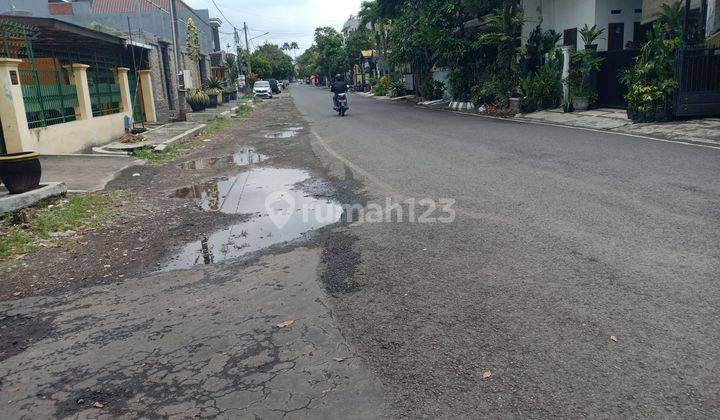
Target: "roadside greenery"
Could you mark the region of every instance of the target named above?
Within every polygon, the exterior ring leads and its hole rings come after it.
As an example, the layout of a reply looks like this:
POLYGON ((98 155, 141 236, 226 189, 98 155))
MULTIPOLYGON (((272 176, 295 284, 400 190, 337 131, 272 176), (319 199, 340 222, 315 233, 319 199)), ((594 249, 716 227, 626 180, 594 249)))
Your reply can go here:
POLYGON ((654 121, 658 120, 663 121, 667 120, 672 106, 672 99, 679 86, 675 78, 675 73, 677 53, 684 45, 684 36, 682 28, 682 4, 678 2, 673 4, 663 4, 659 16, 659 20, 655 22, 647 34, 648 41, 642 48, 635 65, 623 73, 621 79, 629 89, 626 98, 628 102, 628 115, 637 122, 654 121))
POLYGON ((97 228, 107 221, 114 213, 112 209, 118 202, 127 197, 128 193, 112 192, 99 192, 101 193, 71 194, 65 199, 42 203, 37 206, 19 211, 5 218, 0 225, 0 267, 7 267, 20 260, 21 256, 35 251, 43 241, 49 240, 52 236, 71 237, 78 233, 83 233, 97 228))
MULTIPOLYGON (((154 151, 153 147, 141 148, 134 151, 132 155, 138 158, 146 160, 150 163, 155 164, 164 163, 177 157, 188 153, 199 144, 197 139, 190 140, 181 142, 171 145, 161 152, 154 151)), ((208 133, 207 127, 204 133, 208 133)))

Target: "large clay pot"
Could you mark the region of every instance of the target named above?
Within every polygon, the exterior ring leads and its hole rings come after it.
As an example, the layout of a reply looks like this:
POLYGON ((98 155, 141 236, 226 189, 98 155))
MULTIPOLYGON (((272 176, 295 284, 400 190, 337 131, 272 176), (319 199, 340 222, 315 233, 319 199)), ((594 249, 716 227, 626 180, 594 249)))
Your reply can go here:
POLYGON ((589 107, 589 98, 587 97, 573 97, 572 101, 573 107, 575 111, 584 111, 588 109, 589 107))
POLYGON ((39 159, 39 154, 35 152, 19 152, 21 153, 0 154, 0 178, 10 194, 20 194, 38 188, 40 184, 41 174, 41 167, 39 159))

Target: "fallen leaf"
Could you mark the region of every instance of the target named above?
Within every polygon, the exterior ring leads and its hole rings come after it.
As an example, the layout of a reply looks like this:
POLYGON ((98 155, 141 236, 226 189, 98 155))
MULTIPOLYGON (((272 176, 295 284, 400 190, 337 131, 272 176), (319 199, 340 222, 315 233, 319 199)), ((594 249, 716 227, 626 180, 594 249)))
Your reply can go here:
POLYGON ((617 337, 615 336, 611 336, 610 339, 615 342, 618 342, 619 341, 617 337))
POLYGON ((104 404, 99 402, 95 402, 93 405, 93 407, 98 408, 103 408, 104 406, 104 404))
POLYGON ((346 358, 337 357, 333 359, 335 360, 335 361, 339 363, 343 362, 345 359, 346 358))
POLYGON ((296 321, 292 320, 288 320, 275 325, 279 328, 284 328, 289 326, 293 324, 296 321))
POLYGON ((482 377, 483 379, 487 379, 491 378, 492 374, 490 371, 487 371, 483 373, 482 377))

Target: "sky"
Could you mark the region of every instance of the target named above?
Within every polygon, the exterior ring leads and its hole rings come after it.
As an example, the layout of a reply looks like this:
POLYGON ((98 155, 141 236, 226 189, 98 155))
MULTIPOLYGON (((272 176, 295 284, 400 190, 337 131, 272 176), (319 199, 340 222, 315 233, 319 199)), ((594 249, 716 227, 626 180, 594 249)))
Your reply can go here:
MULTIPOLYGON (((248 38, 254 38, 250 43, 251 48, 268 42, 281 45, 285 42, 297 42, 301 50, 290 53, 297 56, 312 45, 315 27, 330 26, 340 31, 343 24, 351 14, 356 14, 359 10, 362 0, 277 0, 270 1, 254 0, 213 0, 227 18, 227 21, 213 4, 212 0, 183 0, 192 7, 199 9, 209 9, 211 17, 220 18, 224 23, 221 27, 221 44, 225 47, 233 42, 233 26, 241 30, 244 21, 248 26, 248 38), (263 35, 266 31, 270 34, 263 35)), ((245 42, 241 31, 241 42, 245 42)))

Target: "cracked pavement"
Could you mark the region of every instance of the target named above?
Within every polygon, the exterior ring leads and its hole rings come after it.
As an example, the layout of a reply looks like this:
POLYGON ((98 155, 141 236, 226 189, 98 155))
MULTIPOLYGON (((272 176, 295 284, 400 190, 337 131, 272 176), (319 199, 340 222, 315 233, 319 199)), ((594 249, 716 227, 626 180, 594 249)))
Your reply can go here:
POLYGON ((381 410, 378 396, 361 363, 334 324, 332 312, 316 279, 320 255, 319 249, 298 248, 289 252, 262 257, 257 264, 238 271, 231 263, 183 272, 170 272, 48 297, 33 297, 0 304, 0 311, 8 316, 44 325, 51 330, 48 337, 34 343, 25 351, 4 361, 0 370, 2 385, 1 398, 5 418, 110 417, 219 417, 269 418, 302 417, 347 418, 349 413, 362 413, 361 417, 379 417, 381 410), (277 324, 294 319, 291 325, 280 329, 277 324))

